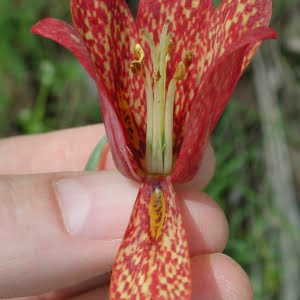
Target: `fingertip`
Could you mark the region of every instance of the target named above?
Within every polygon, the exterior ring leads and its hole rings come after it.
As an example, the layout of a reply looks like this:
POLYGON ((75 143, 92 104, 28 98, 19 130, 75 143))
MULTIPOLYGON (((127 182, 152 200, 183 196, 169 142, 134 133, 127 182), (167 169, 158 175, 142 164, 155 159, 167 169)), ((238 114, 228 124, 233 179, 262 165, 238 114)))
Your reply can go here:
POLYGON ((103 169, 105 170, 112 170, 116 169, 116 166, 115 166, 111 151, 110 150, 109 145, 107 148, 106 154, 105 152, 103 159, 104 160, 103 169))
POLYGON ((207 300, 212 299, 216 300, 220 299, 225 300, 237 299, 242 300, 253 300, 253 289, 249 278, 243 269, 231 258, 223 254, 216 253, 216 254, 198 256, 192 259, 191 267, 192 269, 192 299, 196 300, 199 299, 207 300))
POLYGON ((184 188, 179 188, 177 191, 181 205, 185 226, 187 232, 191 256, 198 254, 210 253, 223 251, 227 242, 229 233, 227 220, 223 211, 207 194, 197 192, 197 191, 184 188))

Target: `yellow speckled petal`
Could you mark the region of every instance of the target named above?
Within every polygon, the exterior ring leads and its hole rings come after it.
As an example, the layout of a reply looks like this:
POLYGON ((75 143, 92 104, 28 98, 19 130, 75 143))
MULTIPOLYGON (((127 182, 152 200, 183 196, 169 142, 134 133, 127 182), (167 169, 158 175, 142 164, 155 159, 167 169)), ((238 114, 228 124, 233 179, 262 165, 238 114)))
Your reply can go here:
MULTIPOLYGON (((210 20, 203 29, 204 31, 203 38, 203 45, 199 48, 200 68, 199 79, 202 78, 212 63, 218 59, 225 52, 230 48, 231 44, 237 41, 253 30, 260 27, 268 27, 270 21, 272 10, 272 0, 223 0, 219 7, 215 11, 210 20)), ((248 64, 256 49, 260 43, 256 43, 248 48, 253 48, 250 55, 245 55, 243 71, 248 64)))
POLYGON ((132 51, 137 41, 137 34, 135 24, 133 18, 125 0, 116 0, 112 1, 98 0, 71 0, 71 8, 74 26, 81 36, 90 55, 91 59, 94 63, 97 77, 102 83, 118 112, 128 137, 128 146, 135 156, 140 156, 144 155, 145 128, 145 116, 146 112, 144 92, 144 86, 142 78, 133 75, 130 69, 130 63, 132 60, 132 51))
POLYGON ((71 25, 63 21, 51 18, 47 18, 40 21, 31 28, 32 33, 40 35, 53 40, 69 49, 79 61, 87 71, 94 80, 96 76, 95 73, 95 69, 83 42, 80 35, 74 29, 71 25))
POLYGON ((191 287, 189 254, 186 235, 183 225, 181 213, 169 177, 160 181, 151 183, 144 183, 140 189, 129 224, 121 245, 114 265, 110 290, 110 300, 135 300, 133 299, 148 300, 158 299, 163 300, 186 300, 190 299, 190 291, 191 287))

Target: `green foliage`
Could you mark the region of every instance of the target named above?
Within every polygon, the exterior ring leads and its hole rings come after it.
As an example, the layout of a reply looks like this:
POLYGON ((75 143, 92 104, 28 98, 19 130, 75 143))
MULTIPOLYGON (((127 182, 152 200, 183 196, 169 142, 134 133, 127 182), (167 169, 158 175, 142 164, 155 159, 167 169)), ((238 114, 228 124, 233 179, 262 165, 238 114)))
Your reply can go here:
POLYGON ((50 16, 70 21, 69 1, 44 1, 38 2, 34 0, 20 1, 15 1, 2 0, 0 4, 0 33, 2 41, 0 45, 0 128, 2 135, 21 133, 36 133, 66 127, 98 122, 100 119, 96 89, 74 57, 66 50, 52 42, 30 33, 31 26, 44 17, 50 16))
POLYGON ((261 139, 257 126, 258 118, 256 112, 245 105, 234 102, 230 103, 213 135, 213 144, 216 152, 217 162, 216 173, 206 192, 222 206, 229 221, 230 238, 225 252, 239 262, 251 277, 255 293, 255 299, 270 299, 278 293, 279 283, 279 271, 277 245, 277 240, 270 240, 270 233, 274 219, 267 195, 262 195, 262 188, 264 184, 264 175, 261 139))

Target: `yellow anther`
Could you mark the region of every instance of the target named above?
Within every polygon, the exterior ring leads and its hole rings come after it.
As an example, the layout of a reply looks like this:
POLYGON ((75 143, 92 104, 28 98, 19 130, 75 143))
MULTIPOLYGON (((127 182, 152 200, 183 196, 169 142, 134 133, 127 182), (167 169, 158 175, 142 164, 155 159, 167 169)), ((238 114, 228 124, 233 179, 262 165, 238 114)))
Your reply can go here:
POLYGON ((136 44, 133 52, 135 60, 136 60, 140 62, 142 62, 144 60, 145 54, 143 49, 141 45, 139 43, 137 44, 136 44))
POLYGON ((171 56, 173 52, 174 48, 174 44, 173 39, 170 39, 168 43, 168 50, 167 51, 169 56, 171 56))
POLYGON ((157 82, 158 81, 161 79, 161 75, 159 70, 156 70, 154 73, 154 78, 157 82))
POLYGON ((143 70, 143 64, 139 61, 132 61, 130 65, 130 69, 133 73, 137 75, 141 75, 143 70))
POLYGON ((189 67, 192 63, 193 58, 193 54, 192 51, 189 50, 185 52, 184 59, 184 63, 186 67, 189 67))
POLYGON ((175 73, 173 77, 174 79, 179 80, 183 79, 185 75, 186 71, 186 68, 184 62, 181 61, 177 66, 175 73))

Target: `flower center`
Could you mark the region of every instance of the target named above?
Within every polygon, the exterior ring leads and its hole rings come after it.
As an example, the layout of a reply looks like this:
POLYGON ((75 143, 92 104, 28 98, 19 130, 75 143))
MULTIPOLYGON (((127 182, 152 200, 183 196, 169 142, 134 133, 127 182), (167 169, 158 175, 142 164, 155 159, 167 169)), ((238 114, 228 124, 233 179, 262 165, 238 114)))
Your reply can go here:
POLYGON ((135 60, 131 62, 130 68, 134 74, 142 76, 144 80, 147 103, 147 120, 146 143, 146 169, 149 174, 166 175, 171 173, 173 165, 173 114, 176 89, 177 82, 183 79, 186 73, 186 68, 192 63, 192 51, 185 51, 183 60, 179 62, 167 88, 167 65, 173 52, 174 44, 172 37, 172 33, 168 32, 169 22, 166 21, 161 34, 159 45, 155 45, 152 37, 149 32, 142 30, 141 32, 142 36, 149 45, 153 68, 153 75, 144 64, 145 52, 140 44, 136 44, 133 52, 135 60))

